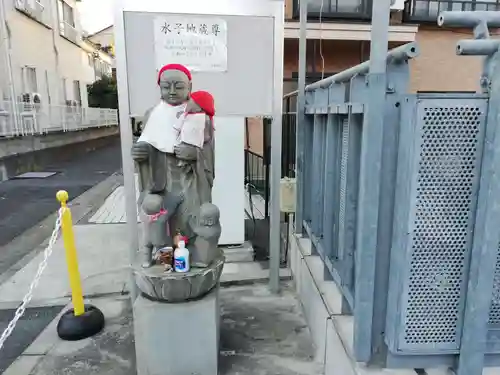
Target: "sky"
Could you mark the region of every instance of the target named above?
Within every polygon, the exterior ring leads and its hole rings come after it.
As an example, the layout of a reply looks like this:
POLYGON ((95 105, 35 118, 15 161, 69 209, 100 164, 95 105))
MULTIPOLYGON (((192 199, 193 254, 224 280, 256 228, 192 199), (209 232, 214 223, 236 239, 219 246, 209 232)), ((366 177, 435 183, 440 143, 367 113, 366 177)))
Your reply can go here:
POLYGON ((100 30, 112 24, 113 22, 113 0, 82 0, 79 5, 79 11, 80 9, 82 27, 86 32, 92 33, 100 30))

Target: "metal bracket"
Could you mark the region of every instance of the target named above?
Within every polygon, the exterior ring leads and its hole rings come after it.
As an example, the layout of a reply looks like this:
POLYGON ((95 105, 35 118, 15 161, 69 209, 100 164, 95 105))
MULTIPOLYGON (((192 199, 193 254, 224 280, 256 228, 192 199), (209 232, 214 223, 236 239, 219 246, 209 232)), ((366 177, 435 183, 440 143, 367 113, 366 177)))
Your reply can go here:
POLYGON ((490 39, 489 27, 500 28, 500 12, 490 11, 447 11, 440 14, 437 21, 439 26, 462 27, 472 27, 474 31, 474 40, 461 40, 457 43, 456 50, 456 55, 480 56, 484 56, 483 71, 480 78, 480 84, 483 93, 489 93, 491 84, 491 62, 495 54, 499 51, 500 41, 490 39))

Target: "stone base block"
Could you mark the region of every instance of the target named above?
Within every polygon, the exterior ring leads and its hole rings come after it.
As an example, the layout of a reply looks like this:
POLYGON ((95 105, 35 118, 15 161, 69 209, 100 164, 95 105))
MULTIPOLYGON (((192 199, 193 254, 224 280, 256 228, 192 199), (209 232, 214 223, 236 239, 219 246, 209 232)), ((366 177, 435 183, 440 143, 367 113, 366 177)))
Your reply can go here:
POLYGON ((137 370, 137 375, 217 375, 218 371, 220 306, 217 287, 201 299, 187 302, 173 303, 164 303, 152 301, 142 296, 138 297, 134 304, 134 323, 137 370))
POLYGON ((228 246, 222 247, 225 258, 227 263, 254 262, 254 250, 252 244, 247 241, 241 245, 237 246, 228 246))

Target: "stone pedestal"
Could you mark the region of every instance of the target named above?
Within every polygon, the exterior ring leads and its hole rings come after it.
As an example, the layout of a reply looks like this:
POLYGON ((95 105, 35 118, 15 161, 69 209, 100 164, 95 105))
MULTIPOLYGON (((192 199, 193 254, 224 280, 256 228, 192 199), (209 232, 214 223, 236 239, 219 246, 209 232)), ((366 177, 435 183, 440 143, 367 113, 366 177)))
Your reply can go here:
POLYGON ((201 299, 176 303, 164 303, 150 300, 140 295, 134 303, 134 325, 138 375, 217 375, 218 371, 219 339, 219 312, 218 286, 201 299))
POLYGON ((166 273, 163 266, 158 265, 148 268, 144 268, 138 263, 134 268, 134 273, 136 284, 141 292, 152 299, 162 302, 170 302, 178 303, 190 300, 195 300, 202 297, 210 291, 217 285, 222 273, 225 260, 223 253, 219 249, 219 256, 206 268, 192 268, 188 273, 166 273))

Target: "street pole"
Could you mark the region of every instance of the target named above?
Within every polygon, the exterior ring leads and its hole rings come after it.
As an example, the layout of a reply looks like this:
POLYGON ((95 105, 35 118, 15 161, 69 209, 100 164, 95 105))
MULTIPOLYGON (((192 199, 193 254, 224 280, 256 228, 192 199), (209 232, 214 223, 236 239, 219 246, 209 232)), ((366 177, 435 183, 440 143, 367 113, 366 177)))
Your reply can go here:
POLYGON ((365 306, 374 306, 375 291, 374 286, 378 238, 377 234, 380 199, 381 162, 384 128, 384 111, 380 109, 385 105, 387 82, 386 74, 391 0, 373 0, 372 15, 371 46, 368 78, 369 92, 366 112, 364 112, 361 163, 360 169, 359 199, 358 206, 363 212, 359 216, 358 228, 356 242, 359 248, 356 257, 356 280, 367 280, 365 285, 357 285, 355 299, 355 329, 354 346, 356 359, 361 362, 369 362, 372 352, 372 345, 366 345, 366 338, 372 336, 366 333, 372 332, 373 318, 373 311, 367 312, 365 306), (363 258, 363 262, 357 260, 363 258), (357 275, 365 275, 361 278, 357 275))
MULTIPOLYGON (((270 152, 271 164, 268 171, 271 190, 271 198, 269 204, 269 286, 272 293, 278 294, 280 290, 281 237, 281 216, 280 197, 282 169, 282 113, 283 89, 283 60, 284 38, 282 33, 276 32, 274 35, 274 64, 275 78, 273 96, 273 116, 271 130, 271 148, 270 152)), ((284 1, 279 1, 280 11, 276 12, 275 27, 278 23, 280 29, 284 27, 284 1)))
POLYGON ((18 110, 16 93, 14 85, 14 81, 12 65, 11 54, 10 40, 8 32, 6 15, 5 6, 5 1, 0 1, 0 16, 1 28, 3 36, 1 43, 2 45, 8 72, 9 88, 11 98, 13 115, 14 125, 16 132, 19 132, 18 110))
POLYGON ((295 224, 295 234, 302 234, 303 190, 303 181, 302 179, 304 171, 304 149, 303 145, 305 121, 305 91, 306 77, 307 55, 307 26, 308 6, 309 0, 300 0, 300 23, 299 46, 299 60, 298 83, 297 113, 296 122, 296 201, 295 224))

